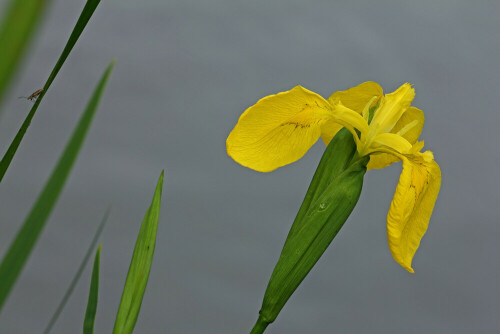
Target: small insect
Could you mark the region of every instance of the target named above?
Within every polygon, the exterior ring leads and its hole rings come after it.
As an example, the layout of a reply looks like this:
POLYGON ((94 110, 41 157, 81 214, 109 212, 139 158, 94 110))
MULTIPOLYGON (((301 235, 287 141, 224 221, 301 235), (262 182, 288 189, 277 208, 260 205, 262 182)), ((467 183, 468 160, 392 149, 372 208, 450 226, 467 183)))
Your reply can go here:
POLYGON ((44 90, 42 87, 41 89, 39 89, 34 92, 29 96, 28 97, 22 96, 18 97, 21 98, 25 98, 31 101, 32 101, 38 97, 44 90))

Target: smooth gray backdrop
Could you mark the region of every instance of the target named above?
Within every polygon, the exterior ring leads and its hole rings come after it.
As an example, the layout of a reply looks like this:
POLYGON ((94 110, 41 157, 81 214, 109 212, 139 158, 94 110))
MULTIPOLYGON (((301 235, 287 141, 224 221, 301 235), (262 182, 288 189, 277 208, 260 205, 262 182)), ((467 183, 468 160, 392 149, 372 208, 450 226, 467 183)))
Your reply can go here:
MULTIPOLYGON (((70 178, 38 244, 0 316, 0 333, 39 333, 46 324, 71 279, 106 208, 112 203, 111 218, 102 238, 101 280, 96 333, 111 333, 136 235, 161 170, 165 169, 164 195, 153 268, 135 333, 248 333, 256 318, 268 279, 290 226, 325 146, 320 141, 300 162, 263 175, 235 164, 225 153, 225 139, 243 111, 262 97, 300 85, 326 96, 368 80, 378 81, 388 93, 407 80, 416 87, 415 105, 425 111, 426 121, 422 137, 442 168, 442 188, 427 233, 414 260, 415 274, 411 275, 394 262, 386 245, 386 216, 400 173, 401 165, 367 173, 361 199, 340 234, 268 330, 268 334, 321 333, 500 333, 499 241, 500 237, 499 189, 500 3, 496 1, 307 1, 276 1, 104 0, 44 100, 0 189, 0 254, 4 253, 54 166, 101 73, 114 56, 118 61, 90 132, 70 178)), ((0 149, 4 152, 32 104, 17 97, 41 88, 59 55, 85 1, 53 1, 6 102, 0 122, 0 149)), ((90 265, 52 333, 76 333, 81 331, 91 271, 90 265)))

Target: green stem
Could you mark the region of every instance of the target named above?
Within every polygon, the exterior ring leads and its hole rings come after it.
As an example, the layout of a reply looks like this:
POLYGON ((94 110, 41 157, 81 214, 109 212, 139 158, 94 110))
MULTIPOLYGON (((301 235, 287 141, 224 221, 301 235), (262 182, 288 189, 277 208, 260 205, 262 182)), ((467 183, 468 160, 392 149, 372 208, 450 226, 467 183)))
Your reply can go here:
POLYGON ((264 333, 265 329, 270 324, 260 316, 259 317, 250 334, 260 334, 264 333))

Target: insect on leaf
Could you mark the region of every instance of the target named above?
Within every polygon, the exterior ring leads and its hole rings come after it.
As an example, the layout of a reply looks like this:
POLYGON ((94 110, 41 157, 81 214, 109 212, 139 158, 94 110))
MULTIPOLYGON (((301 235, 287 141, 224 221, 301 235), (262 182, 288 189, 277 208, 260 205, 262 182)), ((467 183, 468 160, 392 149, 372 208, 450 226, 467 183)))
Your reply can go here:
MULTIPOLYGON (((24 136, 34 116, 41 101, 70 53, 91 17, 100 1, 101 0, 88 0, 82 11, 80 16, 68 40, 66 45, 40 93, 37 95, 38 97, 10 145, 7 151, 0 162, 0 182, 1 182, 24 136)), ((3 49, 0 44, 0 50, 4 50, 3 49)))
POLYGON ((2 50, 0 58, 0 103, 7 88, 16 70, 22 59, 27 46, 32 36, 35 34, 37 25, 45 10, 48 0, 11 0, 6 6, 6 10, 0 25, 0 50, 2 50))
POLYGON ((20 229, 14 240, 8 249, 0 264, 0 311, 34 247, 61 192, 81 148, 94 116, 99 102, 114 64, 114 60, 107 68, 97 86, 68 143, 50 177, 20 229))

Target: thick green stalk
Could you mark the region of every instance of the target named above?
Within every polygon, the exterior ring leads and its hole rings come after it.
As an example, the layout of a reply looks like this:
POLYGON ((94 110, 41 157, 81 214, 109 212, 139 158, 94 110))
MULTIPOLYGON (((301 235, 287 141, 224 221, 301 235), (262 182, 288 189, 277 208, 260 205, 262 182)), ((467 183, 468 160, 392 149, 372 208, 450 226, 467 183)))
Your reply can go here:
POLYGON ((268 324, 272 323, 290 297, 324 252, 345 222, 354 208, 360 196, 364 176, 369 158, 359 158, 356 153, 356 146, 351 134, 344 128, 332 140, 326 150, 314 176, 303 203, 292 226, 279 259, 272 274, 266 290, 259 318, 251 334, 263 333, 268 324))
POLYGON ((259 317, 250 334, 259 334, 263 333, 269 324, 269 323, 260 316, 259 317))

